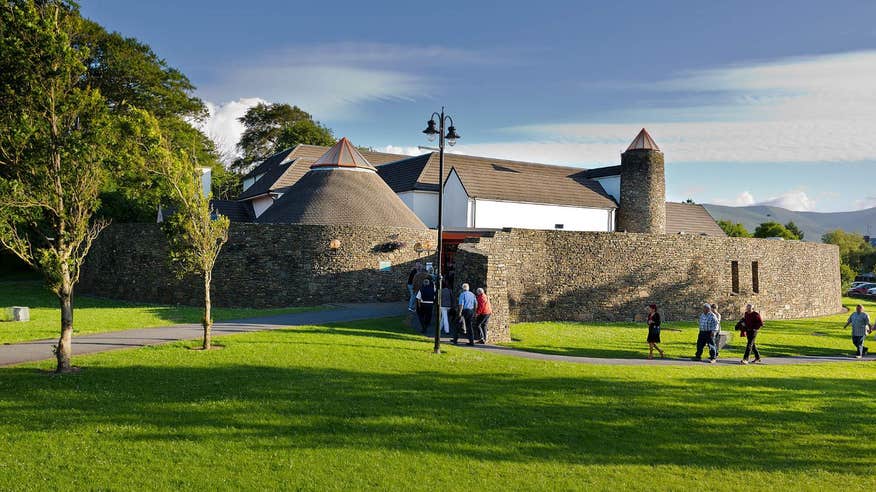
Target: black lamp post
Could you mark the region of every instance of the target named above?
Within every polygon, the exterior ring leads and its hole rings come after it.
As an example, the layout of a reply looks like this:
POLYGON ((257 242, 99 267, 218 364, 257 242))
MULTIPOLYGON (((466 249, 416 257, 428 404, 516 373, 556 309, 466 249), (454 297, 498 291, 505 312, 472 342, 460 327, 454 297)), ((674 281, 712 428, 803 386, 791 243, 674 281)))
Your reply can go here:
POLYGON ((437 249, 438 253, 437 264, 437 290, 436 303, 438 310, 436 321, 434 340, 434 353, 440 354, 441 302, 441 294, 443 287, 443 221, 444 157, 445 141, 452 147, 460 137, 456 132, 452 118, 444 113, 444 106, 440 113, 434 112, 427 123, 427 127, 423 132, 427 137, 429 141, 434 141, 435 137, 439 137, 439 185, 438 208, 438 232, 437 249), (449 122, 447 130, 445 135, 445 124, 449 122), (438 117, 438 123, 436 123, 435 117, 438 117))

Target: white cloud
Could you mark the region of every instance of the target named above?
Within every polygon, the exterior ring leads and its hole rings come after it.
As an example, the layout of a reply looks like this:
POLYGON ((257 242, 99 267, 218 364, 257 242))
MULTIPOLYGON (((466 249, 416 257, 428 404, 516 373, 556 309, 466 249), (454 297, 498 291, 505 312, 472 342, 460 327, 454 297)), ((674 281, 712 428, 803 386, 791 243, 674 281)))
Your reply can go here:
POLYGON ((854 202, 854 210, 862 210, 876 207, 876 196, 868 196, 863 199, 859 199, 854 202))
POLYGON ((678 106, 644 110, 628 107, 623 116, 629 123, 585 123, 535 124, 506 128, 510 135, 525 138, 530 141, 505 144, 490 143, 479 146, 485 150, 499 151, 502 146, 529 153, 525 158, 542 155, 542 160, 553 162, 615 162, 641 126, 647 127, 666 154, 667 162, 825 162, 873 160, 872 137, 876 132, 876 118, 871 117, 876 101, 876 50, 842 54, 792 59, 690 72, 676 78, 639 87, 639 91, 651 91, 683 102, 678 106))
POLYGON ((223 161, 227 164, 239 155, 236 146, 244 130, 244 125, 237 120, 246 113, 249 108, 261 103, 267 103, 263 98, 243 98, 238 100, 217 104, 207 101, 208 116, 203 121, 195 122, 196 126, 215 143, 223 161))
POLYGON ((415 146, 403 146, 387 145, 380 148, 374 149, 378 151, 389 153, 406 155, 413 156, 421 155, 430 151, 426 150, 422 150, 415 146))
POLYGON ((779 207, 795 211, 814 211, 816 208, 816 200, 809 197, 805 191, 799 190, 793 190, 759 201, 749 192, 744 191, 731 200, 719 199, 712 200, 715 204, 740 207, 744 206, 759 205, 779 207))
POLYGON ((329 43, 293 45, 244 61, 236 61, 216 73, 216 83, 202 85, 200 93, 208 100, 235 100, 253 93, 267 100, 289 102, 313 114, 316 119, 339 121, 355 119, 359 116, 359 109, 363 103, 378 101, 410 101, 428 96, 433 90, 434 76, 427 76, 424 67, 452 64, 487 63, 489 58, 476 53, 434 45, 410 46, 376 43, 329 43))

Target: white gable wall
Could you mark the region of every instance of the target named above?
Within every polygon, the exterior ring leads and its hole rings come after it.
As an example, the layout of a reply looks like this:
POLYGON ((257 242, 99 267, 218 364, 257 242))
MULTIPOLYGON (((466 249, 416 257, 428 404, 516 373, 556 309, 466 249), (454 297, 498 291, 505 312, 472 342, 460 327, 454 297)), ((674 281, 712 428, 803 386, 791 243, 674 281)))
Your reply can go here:
MULTIPOLYGON (((409 191, 396 194, 429 228, 437 228, 437 222, 438 215, 437 211, 438 203, 438 192, 416 191, 409 191)), ((445 221, 448 215, 445 212, 445 221)))
POLYGON ((452 170, 445 184, 444 193, 444 226, 450 228, 464 228, 473 227, 473 201, 468 195, 455 171, 456 170, 452 170))

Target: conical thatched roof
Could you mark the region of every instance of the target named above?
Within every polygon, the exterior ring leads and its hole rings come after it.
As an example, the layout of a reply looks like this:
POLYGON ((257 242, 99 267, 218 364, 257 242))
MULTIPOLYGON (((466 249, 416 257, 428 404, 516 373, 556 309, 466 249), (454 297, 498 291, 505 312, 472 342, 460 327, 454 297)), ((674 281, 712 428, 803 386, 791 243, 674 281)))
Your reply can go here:
POLYGON ((312 166, 310 171, 285 192, 272 206, 258 218, 260 223, 295 223, 321 225, 343 225, 389 227, 402 227, 426 229, 425 225, 402 201, 376 172, 370 164, 347 139, 343 138, 312 166))

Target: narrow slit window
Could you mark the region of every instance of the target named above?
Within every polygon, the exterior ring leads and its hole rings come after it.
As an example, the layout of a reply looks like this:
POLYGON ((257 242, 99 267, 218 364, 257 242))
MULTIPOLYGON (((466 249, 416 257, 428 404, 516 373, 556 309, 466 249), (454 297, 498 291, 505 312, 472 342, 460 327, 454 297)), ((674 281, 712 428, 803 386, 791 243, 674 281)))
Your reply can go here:
POLYGON ((555 229, 559 230, 564 229, 564 224, 555 224, 555 229))
POLYGON ((731 289, 732 293, 737 294, 740 292, 739 287, 739 266, 738 261, 731 261, 731 289))
POLYGON ((759 265, 757 261, 753 261, 751 265, 752 277, 752 289, 753 293, 759 293, 759 265))

